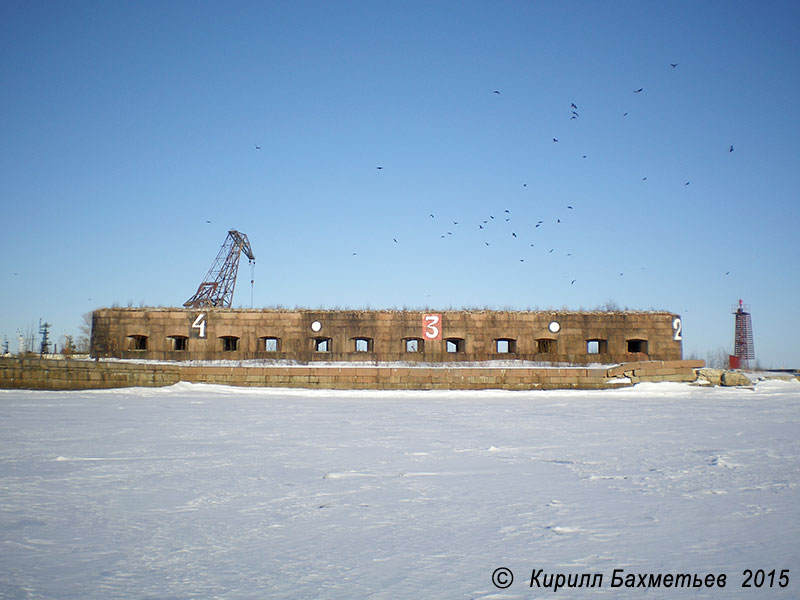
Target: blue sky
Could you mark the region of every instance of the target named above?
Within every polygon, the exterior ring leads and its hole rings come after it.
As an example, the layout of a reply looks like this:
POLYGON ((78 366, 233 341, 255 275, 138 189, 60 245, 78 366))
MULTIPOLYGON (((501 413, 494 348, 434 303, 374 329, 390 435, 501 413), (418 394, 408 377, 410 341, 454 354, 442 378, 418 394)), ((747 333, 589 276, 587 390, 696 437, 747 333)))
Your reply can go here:
MULTIPOLYGON (((622 308, 671 310, 683 315, 685 355, 733 348, 732 306, 741 298, 751 307, 757 358, 766 366, 800 366, 798 201, 800 40, 800 6, 791 2, 692 2, 54 2, 4 3, 1 9, 0 186, 4 240, 0 263, 0 334, 16 349, 15 333, 49 321, 53 337, 76 334, 83 313, 104 306, 179 306, 194 293, 231 227, 247 234, 256 257, 254 307, 592 309, 612 303, 622 308)), ((249 267, 243 261, 233 306, 250 307, 249 267)))

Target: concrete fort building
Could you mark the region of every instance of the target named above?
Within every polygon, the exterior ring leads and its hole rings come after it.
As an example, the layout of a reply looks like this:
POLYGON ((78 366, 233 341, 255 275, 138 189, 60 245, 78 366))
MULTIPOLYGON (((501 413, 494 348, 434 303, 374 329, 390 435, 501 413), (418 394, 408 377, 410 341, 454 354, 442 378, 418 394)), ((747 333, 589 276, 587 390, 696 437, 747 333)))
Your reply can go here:
POLYGON ((106 308, 93 311, 91 353, 96 358, 144 359, 166 361, 262 360, 265 367, 255 374, 253 367, 234 373, 234 368, 180 366, 167 379, 252 385, 312 385, 336 387, 415 388, 419 389, 502 387, 509 389, 570 386, 603 387, 619 374, 605 369, 582 369, 580 373, 547 367, 540 374, 527 367, 520 369, 492 368, 490 361, 531 361, 556 365, 635 364, 639 367, 619 371, 631 381, 646 376, 692 378, 691 366, 678 364, 682 357, 681 319, 676 313, 652 311, 579 311, 401 310, 252 310, 231 308, 240 255, 245 254, 252 264, 255 258, 246 235, 231 229, 214 262, 194 295, 180 308, 106 308), (487 373, 472 369, 435 369, 436 364, 488 363, 487 373), (381 368, 396 363, 412 363, 433 368, 381 368), (315 367, 289 370, 278 365, 293 363, 315 367), (354 368, 329 368, 325 363, 351 363, 354 368))
POLYGON ((85 361, 36 359, 28 357, 0 358, 0 387, 40 389, 86 389, 137 386, 163 386, 183 382, 241 386, 392 390, 463 390, 610 389, 646 381, 695 381, 704 361, 682 360, 682 322, 679 315, 665 311, 597 311, 389 310, 235 309, 231 307, 240 255, 245 254, 252 264, 255 258, 246 235, 231 229, 213 264, 195 292, 181 308, 101 308, 92 313, 91 355, 97 359, 128 359, 85 361))
POLYGON ((586 365, 682 359, 681 318, 676 313, 656 311, 521 311, 453 310, 434 312, 401 310, 321 310, 239 309, 204 307, 200 308, 103 308, 93 312, 91 352, 94 357, 132 358, 173 361, 274 359, 302 362, 408 362, 431 363, 519 360, 586 365))

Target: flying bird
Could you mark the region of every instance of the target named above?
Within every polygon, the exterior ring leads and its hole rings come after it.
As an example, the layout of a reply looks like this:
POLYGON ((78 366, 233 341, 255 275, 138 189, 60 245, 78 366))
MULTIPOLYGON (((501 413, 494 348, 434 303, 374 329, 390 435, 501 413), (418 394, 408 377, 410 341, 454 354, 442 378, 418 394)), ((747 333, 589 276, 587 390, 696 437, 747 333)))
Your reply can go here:
POLYGON ((493 93, 499 95, 501 95, 501 92, 497 90, 494 90, 493 93))
POLYGON ((211 222, 210 220, 206 220, 205 223, 210 224, 211 222))
POLYGON ((643 88, 638 88, 640 89, 634 90, 634 93, 638 93, 637 94, 642 92, 643 90, 643 88))
POLYGON ((430 218, 434 218, 434 215, 433 214, 429 214, 430 218))
POLYGON ((690 181, 687 181, 685 184, 685 186, 688 186, 690 183, 690 181))
POLYGON ((382 170, 384 168, 381 166, 376 166, 377 171, 378 170, 382 170))
POLYGON ((517 238, 517 237, 516 233, 512 232, 512 236, 515 238, 517 238))
POLYGON ((678 65, 678 63, 670 63, 670 65, 673 69, 677 67, 678 65))
POLYGON ((733 152, 734 150, 734 146, 732 145, 730 145, 729 150, 729 152, 733 152))
POLYGON ((548 253, 552 253, 554 250, 555 249, 550 249, 548 253))
POLYGON ((395 238, 393 238, 394 243, 398 243, 398 240, 395 238))
POLYGON ((643 177, 642 180, 642 181, 646 181, 647 179, 647 177, 643 177))
POLYGON ((573 209, 573 206, 569 205, 567 205, 568 210, 569 209, 573 209))
POLYGON ((559 140, 556 138, 552 138, 554 143, 558 142, 559 140))
POLYGON ((255 145, 255 149, 258 150, 262 149, 261 148, 261 146, 257 145, 255 145))
POLYGON ((576 279, 573 279, 571 282, 571 286, 572 284, 573 286, 576 281, 576 279))
POLYGON ((626 113, 623 113, 623 117, 626 117, 628 114, 628 112, 624 112, 626 113))
POLYGON ((570 105, 573 110, 577 110, 578 107, 573 103, 570 104, 572 105, 570 105))

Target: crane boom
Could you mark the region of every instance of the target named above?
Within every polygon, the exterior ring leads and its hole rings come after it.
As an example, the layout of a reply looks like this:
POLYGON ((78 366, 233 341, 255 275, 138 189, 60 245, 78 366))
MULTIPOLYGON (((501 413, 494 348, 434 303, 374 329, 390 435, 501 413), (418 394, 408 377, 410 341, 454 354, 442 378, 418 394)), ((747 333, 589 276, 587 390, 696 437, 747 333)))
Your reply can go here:
POLYGON ((182 305, 188 308, 213 307, 231 308, 234 290, 240 256, 243 252, 248 258, 250 263, 254 262, 255 258, 248 239, 246 235, 235 230, 230 230, 215 260, 204 279, 193 296, 182 305))

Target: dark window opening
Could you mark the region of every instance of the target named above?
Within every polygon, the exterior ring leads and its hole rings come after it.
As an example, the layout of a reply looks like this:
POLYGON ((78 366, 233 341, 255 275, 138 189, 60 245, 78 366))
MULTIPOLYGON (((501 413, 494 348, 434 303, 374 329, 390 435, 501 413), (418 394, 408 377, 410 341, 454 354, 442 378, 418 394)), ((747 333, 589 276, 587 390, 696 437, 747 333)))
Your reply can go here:
POLYGON ((360 338, 353 338, 354 342, 354 352, 372 352, 372 339, 368 338, 360 338))
POLYGON ((172 351, 186 351, 188 346, 188 337, 184 336, 168 336, 172 343, 172 351))
POLYGON ((465 348, 464 339, 458 338, 450 338, 446 340, 446 353, 461 353, 465 352, 465 348))
POLYGON ((264 351, 273 353, 280 351, 280 342, 279 338, 271 337, 261 337, 262 343, 262 347, 264 351))
POLYGON ((495 347, 496 353, 500 354, 509 353, 516 353, 516 340, 512 339, 496 339, 495 342, 495 347))
POLYGON ((136 351, 142 351, 147 349, 147 336, 141 335, 134 335, 128 336, 129 344, 129 349, 136 351))
POLYGON ((421 352, 423 347, 423 340, 416 338, 409 338, 405 340, 405 352, 410 353, 414 353, 421 352))
POLYGON ((320 352, 325 353, 331 351, 331 342, 330 338, 314 338, 314 352, 320 352))
POLYGON ((556 352, 556 340, 550 339, 536 339, 537 349, 537 353, 541 353, 548 354, 556 352))
POLYGON ((632 339, 627 341, 627 349, 628 353, 638 353, 647 354, 648 350, 648 345, 647 340, 636 339, 632 339))
POLYGON ((220 338, 222 341, 222 350, 225 352, 233 352, 237 351, 239 338, 232 336, 223 336, 220 338))
POLYGON ((591 339, 587 341, 586 350, 587 354, 604 354, 608 352, 607 344, 607 340, 599 339, 591 339))

